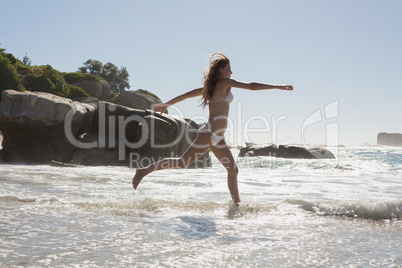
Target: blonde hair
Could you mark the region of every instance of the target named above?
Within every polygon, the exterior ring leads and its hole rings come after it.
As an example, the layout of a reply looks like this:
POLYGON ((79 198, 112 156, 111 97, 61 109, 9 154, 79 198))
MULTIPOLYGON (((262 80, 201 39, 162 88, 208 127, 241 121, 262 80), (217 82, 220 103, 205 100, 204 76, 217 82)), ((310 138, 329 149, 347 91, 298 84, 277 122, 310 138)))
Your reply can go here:
POLYGON ((203 84, 203 95, 201 100, 204 107, 208 104, 212 96, 216 84, 220 77, 220 69, 226 67, 226 65, 230 63, 229 59, 223 54, 219 52, 217 52, 209 55, 209 65, 208 69, 204 72, 204 76, 202 80, 203 84))

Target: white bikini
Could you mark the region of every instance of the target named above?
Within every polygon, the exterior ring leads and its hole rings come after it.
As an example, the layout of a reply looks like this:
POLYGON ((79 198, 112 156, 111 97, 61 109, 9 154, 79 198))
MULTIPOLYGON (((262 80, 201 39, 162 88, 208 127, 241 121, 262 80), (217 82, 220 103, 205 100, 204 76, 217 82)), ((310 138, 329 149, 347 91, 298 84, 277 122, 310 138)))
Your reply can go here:
MULTIPOLYGON (((205 124, 205 125, 201 127, 201 131, 206 132, 211 132, 213 137, 212 144, 213 145, 215 146, 216 145, 224 138, 224 135, 221 136, 214 133, 208 128, 207 124, 205 124)), ((209 104, 223 101, 227 101, 229 104, 233 101, 234 97, 232 93, 230 91, 225 98, 226 99, 211 101, 210 100, 209 104)))
POLYGON ((229 92, 226 97, 225 99, 221 100, 210 101, 209 103, 211 103, 209 104, 222 101, 226 101, 230 103, 233 101, 234 97, 232 93, 230 92, 229 92))

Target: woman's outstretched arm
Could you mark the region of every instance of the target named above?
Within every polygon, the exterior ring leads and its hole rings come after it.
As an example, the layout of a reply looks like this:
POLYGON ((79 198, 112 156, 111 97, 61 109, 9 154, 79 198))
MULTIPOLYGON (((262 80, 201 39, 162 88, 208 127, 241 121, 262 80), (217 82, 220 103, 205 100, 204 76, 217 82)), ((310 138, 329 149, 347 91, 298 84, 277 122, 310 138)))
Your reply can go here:
POLYGON ((225 84, 226 82, 228 87, 242 88, 252 90, 263 90, 274 89, 287 90, 291 91, 293 90, 293 86, 289 85, 280 85, 268 84, 264 83, 252 82, 250 83, 237 81, 233 79, 225 79, 225 84))
POLYGON ((168 107, 172 105, 182 101, 186 99, 195 97, 200 96, 204 93, 202 93, 203 88, 196 88, 196 89, 189 91, 172 99, 165 103, 155 104, 153 108, 154 111, 163 113, 168 107))

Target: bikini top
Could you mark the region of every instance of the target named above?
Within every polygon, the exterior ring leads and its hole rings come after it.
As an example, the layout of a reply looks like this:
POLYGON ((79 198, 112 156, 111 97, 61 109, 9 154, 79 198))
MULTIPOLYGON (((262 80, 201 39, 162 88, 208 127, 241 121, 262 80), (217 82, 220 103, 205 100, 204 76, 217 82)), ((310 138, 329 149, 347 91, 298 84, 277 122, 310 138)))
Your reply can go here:
POLYGON ((226 99, 212 101, 208 102, 211 103, 223 101, 228 101, 226 102, 231 103, 233 101, 234 97, 232 93, 230 91, 225 98, 226 99))

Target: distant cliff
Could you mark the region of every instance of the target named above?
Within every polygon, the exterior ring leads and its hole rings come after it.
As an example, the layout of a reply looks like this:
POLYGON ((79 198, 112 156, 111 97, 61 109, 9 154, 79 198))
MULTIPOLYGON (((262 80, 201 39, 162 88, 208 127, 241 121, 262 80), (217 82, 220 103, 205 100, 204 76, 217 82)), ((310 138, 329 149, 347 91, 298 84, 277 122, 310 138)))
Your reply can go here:
POLYGON ((381 145, 394 146, 402 146, 402 134, 394 133, 386 133, 382 132, 378 134, 377 139, 377 144, 381 145))

